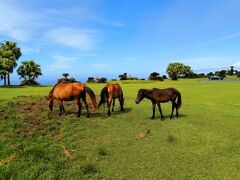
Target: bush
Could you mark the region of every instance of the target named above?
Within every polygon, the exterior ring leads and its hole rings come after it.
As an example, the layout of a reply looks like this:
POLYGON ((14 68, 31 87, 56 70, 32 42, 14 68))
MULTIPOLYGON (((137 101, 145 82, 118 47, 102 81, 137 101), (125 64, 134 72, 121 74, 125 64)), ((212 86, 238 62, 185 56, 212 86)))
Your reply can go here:
POLYGON ((88 77, 87 82, 88 83, 94 83, 95 82, 94 77, 88 77))
POLYGON ((93 164, 89 163, 84 163, 80 168, 80 169, 83 174, 90 174, 98 172, 97 171, 97 169, 93 164))
POLYGON ((57 84, 61 83, 65 84, 70 83, 77 82, 75 78, 71 77, 73 78, 64 78, 58 79, 57 84))
POLYGON ((95 79, 97 80, 97 83, 106 83, 107 82, 107 78, 101 77, 103 78, 99 78, 95 79))
POLYGON ((162 79, 167 79, 167 77, 168 76, 164 75, 163 74, 162 79))
POLYGON ((236 74, 239 79, 240 77, 240 71, 237 71, 236 74))

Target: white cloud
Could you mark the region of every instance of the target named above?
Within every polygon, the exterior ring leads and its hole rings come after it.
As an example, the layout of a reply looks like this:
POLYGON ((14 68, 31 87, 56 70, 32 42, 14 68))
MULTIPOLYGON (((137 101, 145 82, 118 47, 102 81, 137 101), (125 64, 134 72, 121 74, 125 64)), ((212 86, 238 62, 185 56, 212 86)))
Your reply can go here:
POLYGON ((232 58, 226 57, 201 57, 197 58, 193 58, 180 61, 186 65, 190 65, 191 66, 193 70, 206 69, 217 68, 228 67, 229 65, 229 60, 233 59, 232 58))
POLYGON ((231 65, 234 66, 236 68, 240 68, 240 61, 236 62, 233 64, 231 65))
POLYGON ((34 29, 37 27, 37 23, 41 20, 38 14, 31 12, 26 11, 23 9, 15 5, 10 3, 11 2, 7 1, 2 0, 0 4, 0 23, 1 21, 0 30, 0 35, 3 35, 13 39, 16 40, 24 42, 32 39, 35 33, 34 29))
POLYGON ((52 58, 53 62, 48 64, 47 68, 49 71, 49 72, 53 71, 55 72, 59 70, 66 70, 73 69, 77 59, 76 57, 72 57, 60 55, 53 55, 52 58))
POLYGON ((98 16, 88 9, 87 8, 78 6, 79 7, 75 7, 60 9, 56 9, 50 8, 52 9, 47 9, 46 12, 55 16, 60 16, 68 20, 69 22, 69 19, 73 19, 74 22, 75 20, 79 22, 82 21, 91 21, 97 23, 114 27, 119 28, 126 27, 125 23, 102 18, 98 16), (75 18, 78 17, 77 19, 75 18))
POLYGON ((126 56, 125 61, 129 62, 133 62, 136 58, 132 57, 127 57, 126 56))
POLYGON ((240 37, 240 32, 232 34, 231 34, 224 36, 219 37, 214 39, 212 39, 208 41, 193 45, 196 47, 199 47, 208 45, 217 43, 223 41, 236 38, 239 37, 240 37))
POLYGON ((66 46, 69 47, 82 50, 87 51, 94 49, 97 44, 98 44, 100 40, 100 36, 98 31, 82 29, 68 28, 64 28, 66 27, 62 28, 53 29, 47 32, 45 36, 47 39, 55 43, 61 44, 66 46))
POLYGON ((92 68, 93 67, 97 69, 102 69, 108 67, 108 65, 107 64, 99 63, 95 63, 97 64, 92 64, 92 68))

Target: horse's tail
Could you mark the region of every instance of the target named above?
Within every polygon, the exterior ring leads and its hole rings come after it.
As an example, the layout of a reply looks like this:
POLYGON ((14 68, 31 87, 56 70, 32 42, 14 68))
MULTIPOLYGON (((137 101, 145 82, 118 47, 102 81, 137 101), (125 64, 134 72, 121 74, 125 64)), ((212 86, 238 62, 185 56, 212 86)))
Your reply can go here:
POLYGON ((98 106, 99 108, 104 102, 105 104, 105 102, 108 97, 108 91, 107 87, 104 87, 101 92, 100 97, 101 98, 99 103, 98 106))
POLYGON ((177 102, 177 110, 179 110, 182 104, 181 93, 177 90, 175 91, 178 97, 177 102))
POLYGON ((97 108, 97 103, 95 94, 92 90, 92 89, 86 86, 85 85, 85 89, 88 94, 89 95, 93 105, 94 109, 95 112, 97 108))

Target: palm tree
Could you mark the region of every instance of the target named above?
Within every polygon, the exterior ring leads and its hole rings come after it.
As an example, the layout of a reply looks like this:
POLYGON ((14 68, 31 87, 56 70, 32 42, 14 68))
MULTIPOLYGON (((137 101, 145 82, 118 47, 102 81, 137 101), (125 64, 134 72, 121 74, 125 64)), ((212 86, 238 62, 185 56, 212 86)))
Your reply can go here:
POLYGON ((14 69, 17 65, 16 61, 18 60, 21 55, 21 51, 20 48, 17 47, 17 43, 15 42, 9 41, 5 41, 5 42, 1 44, 0 49, 0 73, 4 80, 4 85, 6 85, 6 78, 9 86, 10 86, 10 73, 12 73, 14 69))
POLYGON ((24 85, 35 85, 39 84, 34 80, 39 77, 38 76, 42 75, 40 65, 35 63, 34 60, 30 60, 28 61, 23 61, 21 66, 19 66, 18 70, 17 68, 17 72, 20 77, 20 78, 24 78, 24 79, 21 84, 24 85))

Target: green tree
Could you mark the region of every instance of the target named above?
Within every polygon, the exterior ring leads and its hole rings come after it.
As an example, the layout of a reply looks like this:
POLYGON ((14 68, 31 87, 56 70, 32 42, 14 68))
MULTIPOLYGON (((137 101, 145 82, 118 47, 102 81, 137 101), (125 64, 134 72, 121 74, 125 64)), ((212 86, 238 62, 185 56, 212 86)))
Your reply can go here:
POLYGON ((102 78, 97 78, 96 81, 98 83, 106 83, 107 82, 107 78, 101 77, 102 78))
POLYGON ((6 87, 6 81, 7 79, 7 83, 10 87, 10 75, 13 71, 14 69, 17 65, 17 61, 21 55, 21 51, 20 48, 17 47, 17 43, 15 42, 10 41, 6 41, 0 45, 0 74, 4 80, 4 84, 6 87))
POLYGON ((219 76, 224 77, 226 77, 227 71, 226 70, 222 70, 220 71, 219 72, 219 76))
POLYGON ((68 79, 69 74, 67 73, 63 73, 62 76, 67 79, 68 79))
POLYGON ((17 70, 17 72, 20 77, 20 78, 24 78, 24 79, 21 83, 21 85, 37 85, 36 78, 37 80, 38 76, 42 75, 40 65, 35 63, 33 60, 28 60, 30 61, 23 61, 22 63, 17 70))
POLYGON ((169 76, 172 80, 176 80, 180 77, 189 77, 190 74, 191 76, 192 72, 191 67, 189 66, 185 66, 185 65, 181 63, 176 62, 174 63, 170 63, 168 66, 166 71, 169 76))
POLYGON ((149 76, 150 77, 147 79, 151 80, 156 80, 163 81, 163 80, 159 73, 156 72, 152 72, 149 76))
POLYGON ((128 73, 124 73, 120 75, 119 76, 120 80, 127 80, 128 79, 127 74, 128 73))
POLYGON ((87 82, 88 83, 94 83, 95 82, 95 78, 93 77, 88 77, 87 82))
POLYGON ((230 75, 230 76, 234 75, 234 66, 230 66, 230 70, 228 70, 228 75, 230 75))
POLYGON ((240 78, 240 71, 237 71, 235 72, 238 78, 240 78))

